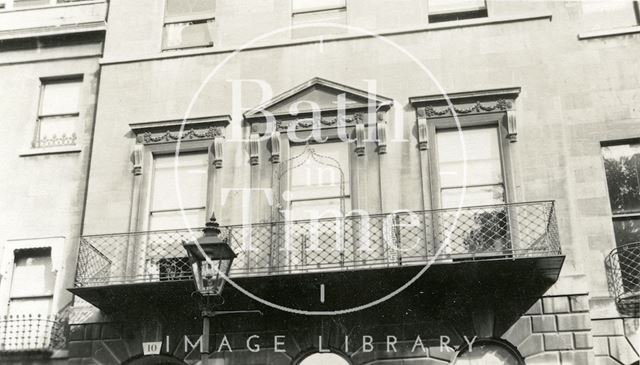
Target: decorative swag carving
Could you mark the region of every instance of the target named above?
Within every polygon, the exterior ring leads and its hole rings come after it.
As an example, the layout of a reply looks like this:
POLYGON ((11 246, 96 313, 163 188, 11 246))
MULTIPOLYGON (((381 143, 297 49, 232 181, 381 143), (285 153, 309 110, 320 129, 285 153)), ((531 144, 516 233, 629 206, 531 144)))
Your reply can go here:
POLYGON ((455 114, 459 116, 492 113, 504 113, 504 125, 507 130, 506 138, 511 142, 517 142, 517 132, 516 113, 514 108, 515 100, 520 92, 520 88, 507 88, 490 90, 447 94, 447 99, 443 94, 410 98, 410 102, 416 109, 416 115, 418 146, 420 150, 428 150, 428 127, 429 121, 441 118, 452 118, 455 114))

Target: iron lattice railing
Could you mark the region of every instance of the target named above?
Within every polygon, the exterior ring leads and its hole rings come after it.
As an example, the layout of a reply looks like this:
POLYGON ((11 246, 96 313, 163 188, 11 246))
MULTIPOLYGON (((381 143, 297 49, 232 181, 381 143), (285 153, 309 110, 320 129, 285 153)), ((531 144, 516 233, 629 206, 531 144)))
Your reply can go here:
POLYGON ((614 297, 618 308, 621 313, 636 316, 640 315, 640 242, 636 242, 619 246, 611 251, 605 260, 605 264, 610 292, 614 297))
POLYGON ((65 328, 63 321, 57 316, 52 316, 37 314, 20 314, 18 315, 10 315, 0 318, 0 352, 47 352, 64 348, 65 344, 64 328, 65 328))
MULTIPOLYGON (((234 262, 231 273, 233 277, 272 275, 321 271, 344 270, 424 264, 431 260, 444 261, 459 261, 483 259, 534 257, 561 254, 553 201, 543 202, 520 203, 414 212, 407 211, 394 213, 315 220, 263 223, 244 226, 240 225, 220 227, 223 233, 238 256, 234 262)), ((191 271, 182 242, 195 239, 201 234, 199 228, 194 230, 162 231, 85 236, 81 238, 75 286, 80 287, 191 279, 191 271)))

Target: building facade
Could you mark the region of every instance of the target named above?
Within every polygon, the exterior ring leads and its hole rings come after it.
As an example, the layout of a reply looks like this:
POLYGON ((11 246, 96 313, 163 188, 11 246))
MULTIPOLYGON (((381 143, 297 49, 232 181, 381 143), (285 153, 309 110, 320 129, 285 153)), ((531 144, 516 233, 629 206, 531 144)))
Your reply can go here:
POLYGON ((1 258, 0 269, 0 364, 24 363, 25 359, 65 364, 68 357, 64 333, 73 298, 67 289, 73 284, 87 182, 93 125, 99 77, 99 59, 102 55, 107 5, 105 1, 34 1, 6 0, 0 2, 0 104, 2 124, 6 129, 0 173, 2 180, 0 199, 3 215, 0 231, 1 258))
MULTIPOLYGON (((39 76, 37 67, 59 67, 50 59, 64 53, 66 69, 56 72, 56 80, 81 82, 88 98, 97 97, 95 115, 82 109, 62 112, 86 118, 80 151, 35 158, 16 155, 9 170, 31 177, 45 166, 59 174, 65 166, 73 170, 60 181, 26 185, 15 180, 8 211, 17 212, 4 245, 18 271, 23 252, 11 246, 15 238, 65 235, 64 287, 73 295, 61 360, 73 364, 396 364, 631 364, 638 363, 639 321, 638 166, 640 73, 635 66, 640 29, 636 2, 353 0, 309 1, 111 0, 104 42, 93 43, 101 53, 74 59, 68 54, 86 50, 81 46, 45 49, 56 53, 45 60, 10 61, 8 67, 32 67, 0 74, 24 86, 16 75, 44 80, 41 95, 1 105, 16 114, 14 132, 27 135, 25 113, 15 107, 21 102, 40 124, 46 117, 47 75, 39 76), (215 214, 221 235, 237 254, 222 295, 203 304, 197 298, 184 242, 198 238, 202 227, 215 214), (68 217, 24 204, 24 188, 50 198, 69 188, 68 217), (213 312, 209 346, 202 345, 202 309, 213 312), (35 234, 32 228, 51 229, 57 219, 67 219, 58 232, 35 234)), ((52 4, 35 11, 107 7, 103 2, 52 4)), ((15 57, 40 57, 41 50, 15 50, 15 57)), ((19 14, 9 6, 0 16, 19 14)))

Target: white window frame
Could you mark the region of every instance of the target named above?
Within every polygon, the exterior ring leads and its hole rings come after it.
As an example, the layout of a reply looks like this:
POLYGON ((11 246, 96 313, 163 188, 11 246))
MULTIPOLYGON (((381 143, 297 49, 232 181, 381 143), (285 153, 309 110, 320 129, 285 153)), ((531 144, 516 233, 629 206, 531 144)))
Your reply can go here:
POLYGON ((36 123, 33 132, 33 137, 30 145, 32 149, 43 150, 63 148, 72 148, 78 146, 82 127, 82 117, 80 112, 82 103, 84 80, 84 74, 73 74, 75 75, 70 75, 50 77, 44 77, 40 78, 40 84, 38 100, 36 123), (49 85, 59 83, 71 83, 73 82, 77 82, 79 87, 78 94, 78 103, 76 112, 50 114, 43 114, 42 111, 46 86, 49 85), (74 143, 66 145, 42 146, 38 145, 40 138, 41 120, 44 118, 52 118, 76 118, 75 139, 74 143))
MULTIPOLYGON (((151 207, 153 195, 153 172, 155 159, 154 155, 168 155, 175 154, 176 145, 173 143, 157 144, 144 146, 143 159, 143 180, 141 188, 141 196, 142 198, 140 202, 132 202, 132 204, 138 204, 140 213, 137 226, 134 231, 143 232, 148 231, 150 226, 150 221, 151 207)), ((212 194, 211 187, 211 157, 208 149, 212 141, 210 140, 203 140, 199 141, 181 142, 180 153, 204 153, 208 155, 207 184, 206 201, 204 202, 205 216, 209 214, 210 203, 212 194)), ((202 221, 202 227, 207 222, 202 221)))
POLYGON ((48 4, 44 4, 29 6, 19 7, 15 7, 14 0, 0 0, 0 5, 4 4, 4 7, 0 7, 0 11, 5 10, 14 10, 19 9, 17 10, 28 9, 35 9, 44 7, 57 6, 64 6, 77 3, 89 2, 90 1, 96 1, 94 0, 76 0, 64 2, 59 0, 48 0, 48 4))
POLYGON ((431 0, 427 0, 427 16, 429 23, 436 23, 450 21, 457 21, 465 19, 488 17, 489 15, 488 10, 489 12, 488 0, 484 0, 484 6, 478 7, 474 7, 466 8, 455 10, 456 9, 449 10, 431 11, 431 0), (467 14, 469 15, 458 20, 458 15, 467 14), (482 11, 486 12, 486 15, 481 15, 478 13, 484 12, 482 11), (443 19, 433 19, 434 17, 443 18, 443 19), (450 17, 452 19, 444 19, 450 17))
POLYGON ((52 273, 55 277, 51 307, 49 315, 55 315, 62 306, 59 302, 60 294, 64 289, 64 266, 63 257, 66 240, 64 236, 54 236, 54 237, 19 239, 6 240, 0 263, 0 275, 2 276, 0 282, 0 316, 4 316, 8 314, 8 310, 10 298, 12 281, 15 264, 15 254, 16 250, 43 248, 49 248, 51 251, 52 273))
POLYGON ((163 4, 163 20, 161 40, 161 51, 171 51, 188 49, 213 47, 216 43, 215 38, 216 33, 212 34, 210 44, 188 46, 186 47, 181 47, 165 46, 165 29, 166 25, 193 22, 202 22, 207 23, 212 22, 214 27, 216 26, 216 16, 215 18, 216 9, 212 10, 210 14, 201 13, 177 16, 167 16, 167 7, 170 0, 165 0, 163 4))
MULTIPOLYGON (((345 211, 341 212, 346 216, 353 208, 353 203, 351 197, 352 180, 351 171, 351 167, 353 163, 352 158, 352 152, 350 146, 351 142, 346 142, 339 140, 334 140, 330 139, 323 143, 339 145, 346 149, 347 157, 347 166, 339 166, 346 178, 341 182, 344 184, 343 189, 343 195, 328 196, 324 196, 320 198, 292 199, 287 201, 287 208, 291 215, 292 211, 293 203, 298 202, 307 202, 316 200, 343 199, 345 203, 345 211)), ((295 161, 287 160, 288 165, 287 168, 288 170, 286 174, 287 183, 290 193, 292 188, 293 172, 296 169, 290 165, 295 161)), ((301 144, 290 144, 289 147, 290 158, 296 156, 297 154, 293 152, 294 147, 305 147, 301 144)), ((310 143, 308 148, 312 148, 319 143, 310 143)), ((290 220, 296 220, 292 216, 290 220)), ((323 154, 319 153, 317 154, 324 156, 323 154)), ((330 218, 322 216, 321 218, 330 218)), ((309 153, 305 151, 304 153, 309 153)))

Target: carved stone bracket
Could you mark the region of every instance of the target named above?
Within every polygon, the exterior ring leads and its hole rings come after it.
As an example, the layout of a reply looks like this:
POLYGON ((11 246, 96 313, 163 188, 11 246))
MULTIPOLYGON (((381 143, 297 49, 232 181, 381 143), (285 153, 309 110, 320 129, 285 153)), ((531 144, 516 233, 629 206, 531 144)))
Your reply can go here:
POLYGON ((275 164, 280 162, 281 154, 280 132, 276 131, 275 132, 271 134, 270 143, 271 141, 271 162, 275 164))
POLYGON ((377 115, 376 131, 377 139, 377 150, 378 154, 387 154, 387 124, 385 119, 386 113, 384 112, 378 112, 377 115))
POLYGON ((209 150, 210 148, 211 159, 213 166, 217 169, 222 168, 223 160, 223 143, 224 139, 216 136, 211 144, 209 150))
POLYGON ((364 156, 365 154, 365 144, 366 132, 365 125, 362 123, 358 123, 355 127, 355 147, 354 152, 355 152, 357 156, 364 156))
POLYGON ((135 145, 131 155, 131 160, 133 164, 133 167, 132 171, 135 176, 142 175, 142 155, 143 157, 142 149, 142 145, 136 144, 138 145, 135 145))
POLYGON ((506 114, 507 120, 507 134, 506 138, 512 143, 517 141, 517 133, 516 114, 515 110, 508 110, 506 114))
POLYGON ((419 150, 423 151, 428 150, 429 146, 428 145, 428 125, 426 116, 423 109, 418 109, 417 114, 417 124, 418 146, 419 150))
POLYGON ((249 158, 250 165, 258 165, 259 163, 259 135, 254 133, 252 133, 250 137, 249 144, 249 152, 250 160, 249 158))

